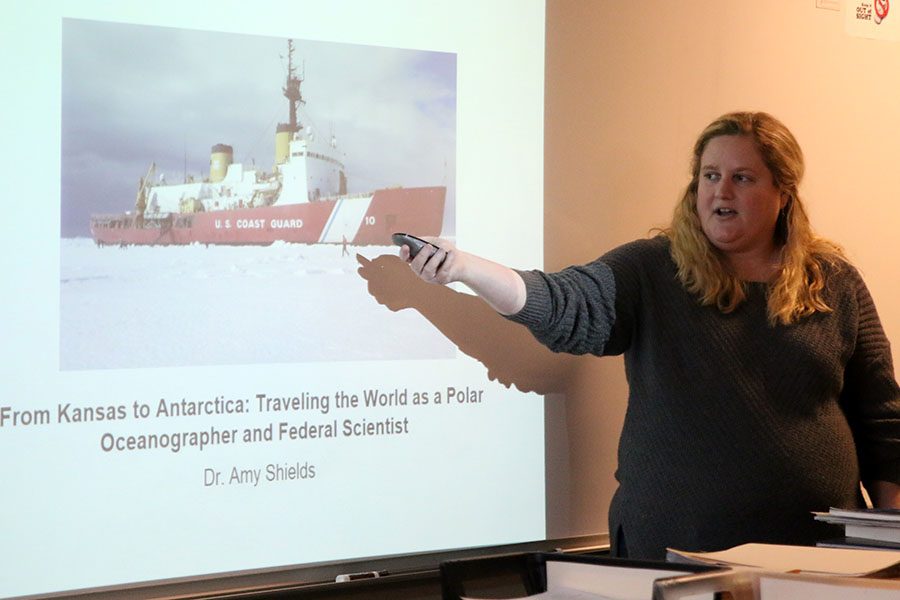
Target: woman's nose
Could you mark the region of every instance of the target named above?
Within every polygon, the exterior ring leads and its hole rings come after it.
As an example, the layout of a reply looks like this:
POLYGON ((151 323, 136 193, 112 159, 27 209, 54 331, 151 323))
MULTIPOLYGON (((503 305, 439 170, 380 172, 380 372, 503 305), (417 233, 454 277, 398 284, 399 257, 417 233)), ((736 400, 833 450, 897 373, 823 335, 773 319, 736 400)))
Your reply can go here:
POLYGON ((716 184, 715 189, 715 193, 716 197, 730 197, 732 193, 732 189, 733 185, 730 179, 722 177, 716 184))

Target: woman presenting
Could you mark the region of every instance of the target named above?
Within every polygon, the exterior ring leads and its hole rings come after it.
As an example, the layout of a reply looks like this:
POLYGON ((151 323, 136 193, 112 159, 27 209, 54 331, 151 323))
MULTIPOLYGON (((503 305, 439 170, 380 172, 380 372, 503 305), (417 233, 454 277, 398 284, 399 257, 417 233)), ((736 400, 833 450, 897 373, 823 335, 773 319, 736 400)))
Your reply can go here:
POLYGON ((785 125, 766 113, 734 113, 721 116, 704 130, 693 147, 692 178, 674 212, 672 224, 657 237, 630 242, 587 264, 550 274, 539 271, 517 271, 460 250, 438 237, 412 260, 405 245, 399 254, 423 280, 441 284, 462 281, 502 315, 529 328, 538 340, 556 352, 624 355, 630 397, 618 449, 617 489, 608 514, 612 551, 615 556, 662 559, 667 547, 698 551, 717 550, 748 542, 810 544, 835 533, 811 517, 811 511, 865 506, 859 483, 863 483, 875 506, 900 508, 900 393, 893 369, 890 346, 865 283, 837 245, 814 234, 797 190, 804 171, 802 150, 785 125))

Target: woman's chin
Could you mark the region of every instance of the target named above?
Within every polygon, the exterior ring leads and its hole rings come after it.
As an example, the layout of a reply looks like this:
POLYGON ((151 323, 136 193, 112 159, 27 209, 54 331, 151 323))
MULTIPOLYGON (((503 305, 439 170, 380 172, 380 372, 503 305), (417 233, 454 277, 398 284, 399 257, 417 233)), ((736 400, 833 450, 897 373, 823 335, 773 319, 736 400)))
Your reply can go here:
POLYGON ((716 232, 712 234, 707 233, 707 238, 714 247, 723 252, 727 252, 734 251, 740 248, 741 236, 731 233, 726 233, 716 232))

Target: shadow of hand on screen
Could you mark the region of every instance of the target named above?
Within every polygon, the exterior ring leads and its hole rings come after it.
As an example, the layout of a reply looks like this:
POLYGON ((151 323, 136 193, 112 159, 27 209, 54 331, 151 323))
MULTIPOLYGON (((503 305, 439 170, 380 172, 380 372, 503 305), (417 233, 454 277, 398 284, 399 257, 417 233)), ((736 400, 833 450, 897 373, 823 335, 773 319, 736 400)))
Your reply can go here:
POLYGON ((416 277, 407 264, 397 256, 383 255, 371 260, 357 254, 360 276, 368 282, 368 291, 378 302, 394 312, 406 309, 417 310, 463 352, 484 364, 488 371, 488 377, 508 387, 512 385, 524 392, 536 392, 542 394, 567 391, 573 370, 579 357, 552 352, 538 342, 527 329, 504 318, 476 296, 455 291, 445 286, 429 284, 416 277))

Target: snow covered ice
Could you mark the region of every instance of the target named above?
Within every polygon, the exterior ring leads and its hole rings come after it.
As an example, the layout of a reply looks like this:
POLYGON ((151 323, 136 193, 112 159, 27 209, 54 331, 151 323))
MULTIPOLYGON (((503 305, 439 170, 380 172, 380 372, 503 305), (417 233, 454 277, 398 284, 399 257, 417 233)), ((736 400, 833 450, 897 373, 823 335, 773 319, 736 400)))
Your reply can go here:
POLYGON ((60 369, 70 370, 335 361, 452 358, 456 347, 416 310, 389 311, 368 293, 367 283, 358 273, 357 253, 371 259, 384 254, 397 254, 396 247, 351 247, 346 257, 340 245, 301 245, 278 243, 268 246, 160 246, 98 247, 88 238, 61 240, 60 295, 60 369))

